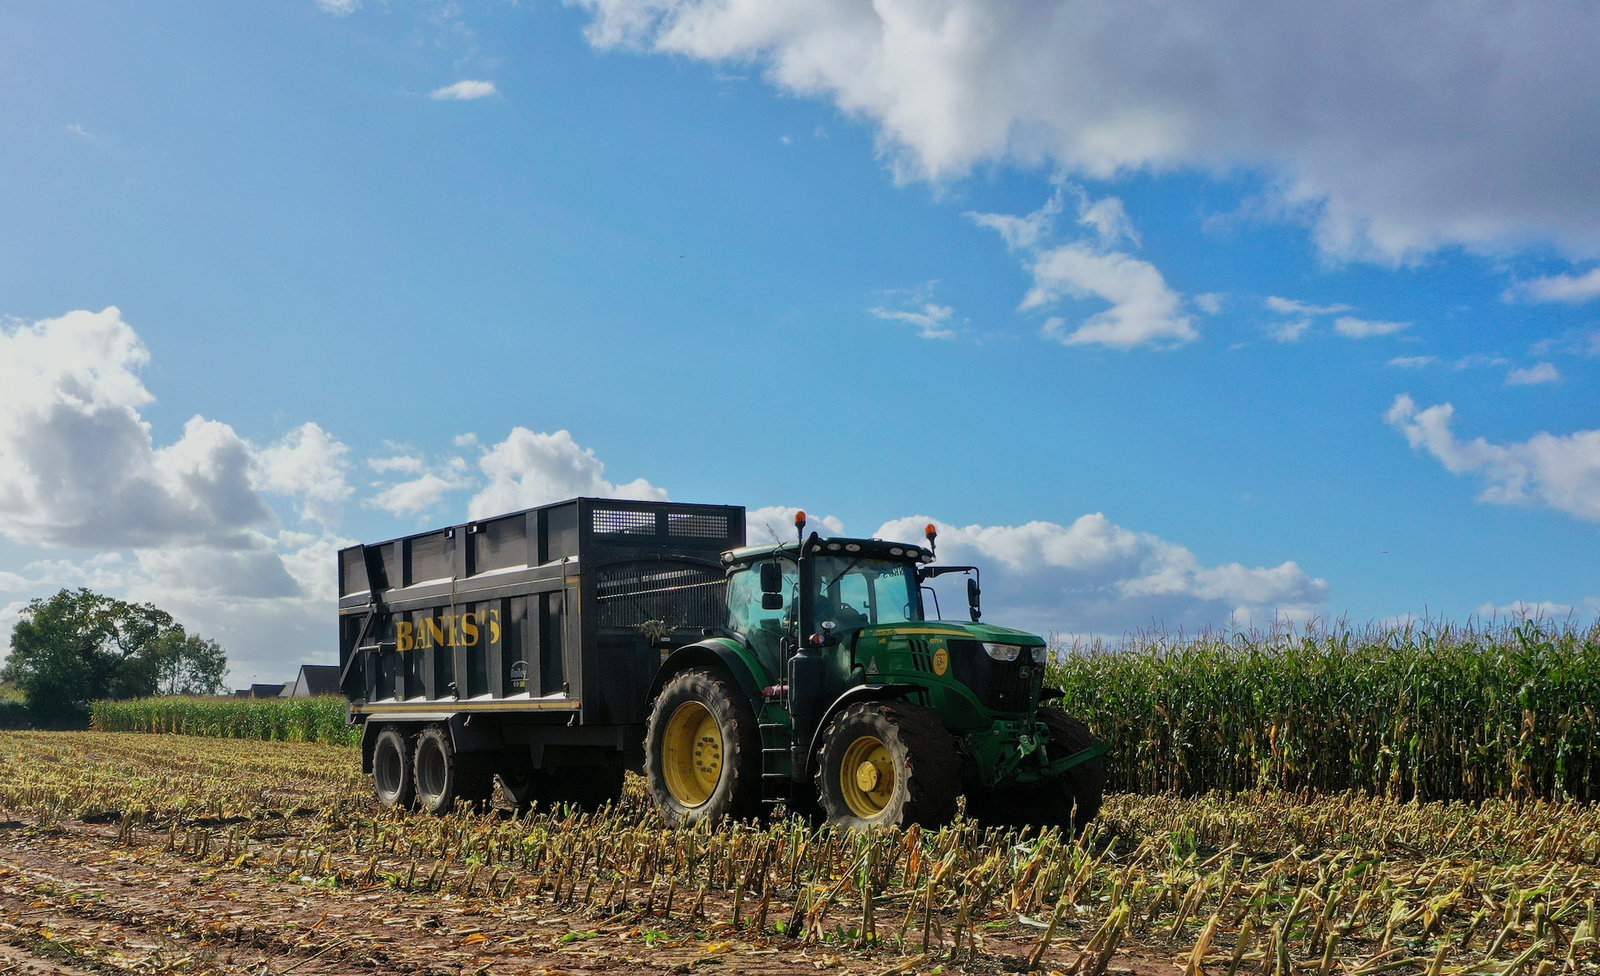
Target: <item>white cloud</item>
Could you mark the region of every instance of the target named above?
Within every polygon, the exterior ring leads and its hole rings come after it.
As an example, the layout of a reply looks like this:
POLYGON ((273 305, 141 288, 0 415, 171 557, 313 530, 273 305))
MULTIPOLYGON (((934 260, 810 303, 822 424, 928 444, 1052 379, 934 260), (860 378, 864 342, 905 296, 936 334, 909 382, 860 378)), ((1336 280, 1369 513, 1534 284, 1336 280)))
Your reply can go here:
MULTIPOLYGON (((780 505, 746 509, 746 531, 747 543, 753 545, 775 542, 791 542, 797 537, 794 522, 795 514, 802 510, 797 506, 784 506, 780 505)), ((805 533, 817 532, 825 537, 845 535, 845 525, 836 517, 829 515, 819 516, 808 512, 805 533)))
POLYGON ((462 80, 434 90, 429 97, 436 100, 475 100, 498 95, 499 91, 493 81, 473 80, 462 80))
POLYGON ((535 506, 576 496, 611 497, 647 500, 665 500, 667 492, 640 478, 620 486, 604 478, 605 466, 590 449, 579 446, 567 430, 540 434, 518 425, 505 440, 487 449, 478 464, 490 483, 471 499, 468 508, 470 518, 479 518, 535 506))
POLYGON ((1200 311, 1208 315, 1215 315, 1221 312, 1225 304, 1226 296, 1221 293, 1203 293, 1193 296, 1193 302, 1200 311))
POLYGON ((1275 340, 1282 343, 1290 343, 1297 342, 1312 326, 1311 320, 1307 319, 1294 320, 1276 323, 1268 327, 1268 335, 1275 340))
POLYGON ((1580 304, 1600 296, 1600 266, 1580 275, 1562 274, 1538 278, 1516 283, 1506 290, 1502 297, 1507 302, 1522 301, 1538 303, 1552 303, 1580 304))
POLYGON ((306 422, 276 443, 256 453, 252 471, 255 485, 260 490, 293 498, 300 515, 328 525, 337 523, 344 503, 355 491, 346 481, 349 448, 314 423, 306 422))
POLYGON ((394 456, 369 458, 366 463, 372 470, 381 474, 397 473, 404 474, 420 474, 425 468, 425 463, 423 459, 412 455, 398 455, 394 456))
POLYGON ((1354 310, 1352 306, 1343 304, 1317 305, 1270 295, 1265 300, 1266 306, 1271 310, 1285 315, 1296 316, 1320 316, 1337 314, 1354 310))
POLYGON ((953 307, 929 302, 924 302, 911 308, 899 309, 876 307, 870 309, 871 314, 882 320, 902 322, 916 326, 918 338, 929 339, 953 338, 957 333, 950 326, 954 311, 953 307))
POLYGON ((1584 520, 1600 522, 1600 430, 1581 431, 1563 436, 1540 432, 1524 442, 1494 444, 1481 437, 1468 441, 1459 440, 1451 429, 1455 408, 1447 403, 1420 409, 1408 395, 1397 396, 1385 419, 1404 434, 1412 447, 1425 450, 1453 473, 1474 473, 1487 482, 1479 500, 1497 504, 1539 504, 1584 520))
POLYGON ((978 225, 995 231, 999 234, 1010 251, 1032 251, 1041 245, 1054 231, 1055 221, 1063 206, 1062 192, 1058 189, 1039 209, 1025 216, 969 211, 963 214, 978 225))
MULTIPOLYGON (((972 563, 982 566, 986 619, 1039 632, 1115 635, 1154 624, 1191 630, 1228 624, 1270 623, 1280 618, 1302 621, 1320 612, 1329 592, 1325 581, 1308 576, 1294 561, 1271 567, 1248 567, 1235 563, 1206 567, 1190 550, 1152 535, 1127 530, 1098 513, 1082 516, 1069 525, 1038 521, 1016 526, 954 526, 921 516, 892 520, 878 529, 875 537, 920 543, 926 523, 938 525, 938 553, 942 564, 972 563)), ((946 617, 963 612, 965 599, 957 588, 940 586, 941 608, 946 617)))
POLYGON ((432 508, 440 502, 447 493, 472 487, 474 482, 453 472, 447 472, 451 477, 445 477, 433 472, 428 472, 415 479, 388 486, 372 497, 363 501, 364 506, 383 510, 397 516, 415 515, 432 508))
POLYGON ((1394 334, 1410 327, 1410 322, 1371 321, 1345 316, 1337 319, 1334 324, 1335 331, 1344 336, 1351 338, 1367 338, 1394 334))
POLYGON ((274 516, 250 484, 252 449, 228 425, 194 417, 175 443, 158 449, 137 409, 153 399, 135 373, 150 360, 143 343, 114 306, 98 313, 79 311, 58 318, 0 329, 0 534, 38 545, 113 547, 228 536, 272 521, 274 516))
POLYGON ((1557 622, 1579 615, 1580 611, 1576 606, 1550 601, 1527 601, 1517 600, 1507 604, 1496 605, 1492 602, 1484 603, 1477 608, 1477 615, 1486 618, 1511 618, 1519 620, 1537 620, 1557 622))
POLYGON ((361 7, 361 0, 316 0, 318 6, 325 11, 338 16, 346 16, 353 13, 361 7))
POLYGON ((0 610, 0 623, 13 622, 26 600, 78 585, 127 600, 155 602, 197 632, 222 642, 235 670, 288 677, 298 662, 329 661, 337 651, 330 591, 338 539, 325 531, 268 533, 279 519, 262 493, 286 497, 300 519, 329 525, 350 493, 345 477, 347 448, 314 423, 303 425, 259 451, 225 423, 194 416, 170 445, 158 446, 139 410, 154 399, 137 374, 151 360, 147 348, 115 307, 96 313, 79 311, 54 319, 0 326, 0 535, 30 545, 92 551, 84 558, 48 558, 0 574, 0 590, 23 597, 0 610))
POLYGON ((1092 228, 1103 245, 1110 246, 1125 241, 1138 247, 1139 237, 1120 199, 1110 197, 1092 201, 1084 200, 1080 207, 1080 223, 1092 228))
POLYGON ((1022 303, 1023 310, 1042 308, 1055 304, 1061 297, 1096 298, 1109 302, 1112 307, 1095 314, 1074 329, 1062 317, 1053 317, 1044 325, 1043 334, 1065 344, 1099 344, 1123 350, 1145 344, 1172 346, 1199 338, 1188 316, 1182 313, 1182 297, 1168 287, 1159 270, 1149 263, 1122 253, 1098 253, 1081 244, 1067 244, 1041 254, 1032 266, 1034 285, 1022 303))
POLYGON ((1421 355, 1406 357, 1394 357, 1385 364, 1390 367, 1405 369, 1421 369, 1433 363, 1436 357, 1429 355, 1421 355))
POLYGON ((1134 5, 1108 0, 1046 5, 1020 0, 906 0, 869 4, 847 0, 576 0, 590 13, 590 43, 677 54, 714 63, 763 66, 768 82, 784 91, 822 99, 876 126, 883 151, 900 176, 949 179, 996 160, 1102 178, 1132 171, 1253 169, 1280 199, 1282 211, 1315 221, 1317 243, 1332 254, 1403 261, 1452 242, 1490 249, 1545 241, 1578 254, 1600 250, 1600 180, 1594 179, 1600 129, 1571 122, 1592 116, 1591 93, 1600 89, 1600 13, 1586 3, 1270 4, 1231 0, 1201 5, 1165 0, 1134 5))
POLYGON ((1549 362, 1541 362, 1529 367, 1513 369, 1508 374, 1505 381, 1505 385, 1509 386, 1546 384, 1559 382, 1562 378, 1558 369, 1549 362))

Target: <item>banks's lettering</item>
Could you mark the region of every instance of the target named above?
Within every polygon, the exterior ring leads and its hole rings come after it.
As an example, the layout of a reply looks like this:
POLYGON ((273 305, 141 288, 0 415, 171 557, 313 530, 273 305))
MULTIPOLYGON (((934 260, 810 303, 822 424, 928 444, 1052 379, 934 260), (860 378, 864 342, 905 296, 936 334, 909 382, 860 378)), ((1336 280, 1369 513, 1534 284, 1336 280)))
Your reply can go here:
POLYGON ((487 644, 500 644, 502 633, 499 609, 491 609, 484 613, 472 611, 460 614, 449 613, 423 619, 420 623, 404 620, 395 621, 395 650, 402 652, 435 647, 472 647, 478 645, 483 636, 483 629, 487 629, 487 644))

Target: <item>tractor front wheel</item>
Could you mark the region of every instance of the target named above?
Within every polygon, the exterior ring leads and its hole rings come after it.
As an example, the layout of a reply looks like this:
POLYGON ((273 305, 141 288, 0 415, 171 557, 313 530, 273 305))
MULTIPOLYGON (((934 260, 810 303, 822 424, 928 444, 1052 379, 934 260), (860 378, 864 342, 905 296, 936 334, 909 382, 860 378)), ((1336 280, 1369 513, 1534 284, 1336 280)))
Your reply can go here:
POLYGON ((817 757, 815 778, 818 795, 827 818, 853 830, 916 823, 937 827, 953 817, 961 788, 954 740, 935 714, 924 708, 900 702, 868 702, 848 706, 836 715, 824 733, 822 748, 817 757))

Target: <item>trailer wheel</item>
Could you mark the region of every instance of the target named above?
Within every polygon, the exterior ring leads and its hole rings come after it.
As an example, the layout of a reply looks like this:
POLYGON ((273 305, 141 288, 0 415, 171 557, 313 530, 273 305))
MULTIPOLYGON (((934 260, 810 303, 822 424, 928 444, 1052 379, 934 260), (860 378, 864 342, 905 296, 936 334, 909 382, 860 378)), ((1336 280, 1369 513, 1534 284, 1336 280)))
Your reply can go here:
POLYGON ((754 711, 737 687, 717 673, 704 669, 689 669, 671 678, 654 700, 646 729, 644 770, 648 788, 658 808, 669 821, 685 824, 758 815, 760 808, 760 743, 754 711))
MULTIPOLYGON (((1098 814, 1107 777, 1105 756, 1097 756, 1068 770, 1061 776, 1037 788, 1024 806, 1028 813, 1030 822, 1057 826, 1076 835, 1098 814)), ((1037 716, 1051 731, 1050 749, 1052 754, 1072 754, 1095 745, 1098 741, 1086 724, 1058 709, 1041 707, 1037 716)))
POLYGON ((437 815, 450 813, 458 799, 478 809, 485 807, 491 795, 493 782, 491 772, 480 756, 458 754, 454 748, 448 731, 443 725, 430 725, 417 738, 413 763, 416 800, 422 810, 437 815))
POLYGON ((824 733, 815 776, 818 795, 829 820, 855 830, 917 822, 926 826, 939 826, 953 817, 961 788, 954 740, 935 714, 924 708, 900 702, 869 702, 849 706, 835 716, 824 733))
POLYGON ((372 763, 375 795, 381 805, 392 808, 411 808, 415 801, 415 783, 413 775, 412 745, 410 739, 400 728, 391 725, 383 728, 374 742, 372 763))

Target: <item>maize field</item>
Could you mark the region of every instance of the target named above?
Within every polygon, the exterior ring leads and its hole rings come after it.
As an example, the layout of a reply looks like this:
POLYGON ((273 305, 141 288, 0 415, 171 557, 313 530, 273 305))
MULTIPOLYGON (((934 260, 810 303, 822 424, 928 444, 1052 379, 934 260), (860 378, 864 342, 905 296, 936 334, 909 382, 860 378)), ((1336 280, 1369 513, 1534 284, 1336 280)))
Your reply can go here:
POLYGON ((520 817, 508 806, 436 817, 385 810, 371 800, 356 750, 344 746, 133 734, 1 732, 0 746, 0 972, 281 973, 691 973, 704 969, 890 976, 960 972, 1318 976, 1600 973, 1595 904, 1600 894, 1600 808, 1569 800, 1490 799, 1477 803, 1404 801, 1384 794, 1245 791, 1230 795, 1113 795, 1084 836, 998 832, 964 819, 938 831, 913 829, 858 835, 779 816, 767 823, 669 830, 656 816, 634 778, 620 803, 596 813, 536 809, 520 817))
POLYGON ((1099 645, 1057 647, 1047 684, 1064 689, 1066 711, 1085 720, 1110 746, 1111 788, 1145 794, 1275 790, 1357 791, 1399 799, 1442 800, 1600 798, 1600 623, 1587 627, 1526 620, 1498 626, 1415 625, 1402 627, 1221 634, 1188 639, 1170 634, 1147 635, 1110 648, 1099 645))
POLYGON ((322 742, 352 745, 360 743, 360 728, 345 724, 346 701, 339 697, 275 698, 156 697, 152 698, 94 702, 91 709, 91 728, 104 731, 161 733, 272 741, 322 742))

